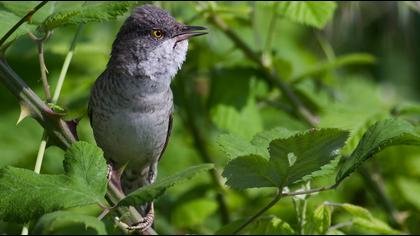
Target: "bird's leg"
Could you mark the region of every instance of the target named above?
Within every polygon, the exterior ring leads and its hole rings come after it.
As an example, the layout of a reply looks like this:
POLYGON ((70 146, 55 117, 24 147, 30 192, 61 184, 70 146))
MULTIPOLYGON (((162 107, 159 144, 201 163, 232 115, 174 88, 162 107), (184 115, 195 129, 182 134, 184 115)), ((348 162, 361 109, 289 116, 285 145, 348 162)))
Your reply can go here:
POLYGON ((134 225, 128 227, 127 229, 130 230, 138 230, 142 232, 143 232, 147 230, 153 225, 154 221, 154 207, 153 203, 154 202, 150 203, 146 216, 143 217, 142 221, 141 221, 134 225))
MULTIPOLYGON (((152 201, 148 206, 147 209, 147 214, 144 216, 142 221, 128 228, 130 230, 139 230, 143 232, 150 228, 153 225, 154 221, 154 205, 152 201)), ((154 162, 149 168, 147 179, 147 184, 151 184, 155 182, 157 175, 157 166, 158 162, 154 162)))

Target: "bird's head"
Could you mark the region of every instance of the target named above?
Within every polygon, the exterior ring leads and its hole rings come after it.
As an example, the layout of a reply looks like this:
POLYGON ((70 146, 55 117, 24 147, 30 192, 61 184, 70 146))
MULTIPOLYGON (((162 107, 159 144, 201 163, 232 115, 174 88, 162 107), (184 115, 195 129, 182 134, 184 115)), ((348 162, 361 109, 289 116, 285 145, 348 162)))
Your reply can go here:
POLYGON ((136 8, 121 28, 113 45, 111 56, 116 58, 118 63, 137 64, 137 70, 141 70, 156 80, 161 76, 168 76, 172 78, 181 66, 185 59, 188 47, 188 39, 192 37, 206 34, 204 27, 196 26, 188 26, 176 21, 168 12, 153 5, 144 5, 136 8))

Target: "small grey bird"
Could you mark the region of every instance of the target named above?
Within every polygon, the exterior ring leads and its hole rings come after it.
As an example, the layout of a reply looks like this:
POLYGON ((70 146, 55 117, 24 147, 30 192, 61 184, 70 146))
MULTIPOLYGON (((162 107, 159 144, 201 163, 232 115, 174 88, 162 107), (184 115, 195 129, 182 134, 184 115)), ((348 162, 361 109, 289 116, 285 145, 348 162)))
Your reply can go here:
MULTIPOLYGON (((92 89, 88 107, 88 111, 95 138, 97 145, 103 149, 105 157, 115 170, 127 165, 121 177, 121 187, 126 194, 140 187, 154 182, 157 175, 157 165, 166 147, 171 130, 172 123, 173 99, 170 83, 185 60, 188 47, 188 41, 190 37, 206 34, 204 27, 194 26, 187 26, 178 22, 167 12, 152 5, 145 5, 135 8, 132 14, 126 20, 122 26, 112 46, 111 57, 105 70, 96 81, 92 89)), ((142 215, 147 214, 149 222, 143 222, 144 228, 150 226, 153 221, 153 204, 141 207, 142 215)))

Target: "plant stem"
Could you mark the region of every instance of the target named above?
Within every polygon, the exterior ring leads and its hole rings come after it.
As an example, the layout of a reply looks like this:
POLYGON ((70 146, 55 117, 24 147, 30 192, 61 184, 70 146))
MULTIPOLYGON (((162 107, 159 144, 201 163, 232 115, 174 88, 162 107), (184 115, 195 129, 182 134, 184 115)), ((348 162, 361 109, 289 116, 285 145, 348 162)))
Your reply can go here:
POLYGON ((81 31, 83 27, 83 24, 80 24, 74 36, 69 50, 67 54, 61 70, 57 84, 52 100, 53 103, 57 103, 58 100, 61 92, 68 69, 73 56, 77 40, 81 31))
POLYGON ((30 19, 31 16, 47 3, 49 1, 43 1, 40 3, 27 13, 25 16, 21 18, 21 20, 14 25, 0 40, 0 46, 2 46, 7 39, 26 21, 30 19))
POLYGON ((276 204, 282 197, 281 189, 278 189, 278 191, 273 200, 263 208, 259 210, 256 214, 252 216, 238 227, 232 234, 235 235, 239 233, 241 231, 247 226, 254 221, 260 216, 276 204))
POLYGON ((35 173, 39 174, 41 169, 42 164, 48 140, 48 137, 45 131, 44 131, 41 142, 39 148, 36 160, 36 162, 34 170, 35 173))

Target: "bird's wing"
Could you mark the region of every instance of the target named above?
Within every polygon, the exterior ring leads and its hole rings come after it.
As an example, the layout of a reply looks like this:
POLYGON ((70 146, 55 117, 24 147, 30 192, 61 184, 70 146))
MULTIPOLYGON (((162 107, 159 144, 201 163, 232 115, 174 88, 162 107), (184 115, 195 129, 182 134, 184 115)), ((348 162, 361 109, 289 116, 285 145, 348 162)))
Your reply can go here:
POLYGON ((159 157, 158 161, 160 161, 165 151, 168 144, 169 138, 171 134, 173 123, 173 110, 172 110, 169 115, 168 129, 167 132, 165 143, 163 147, 162 151, 159 157))

